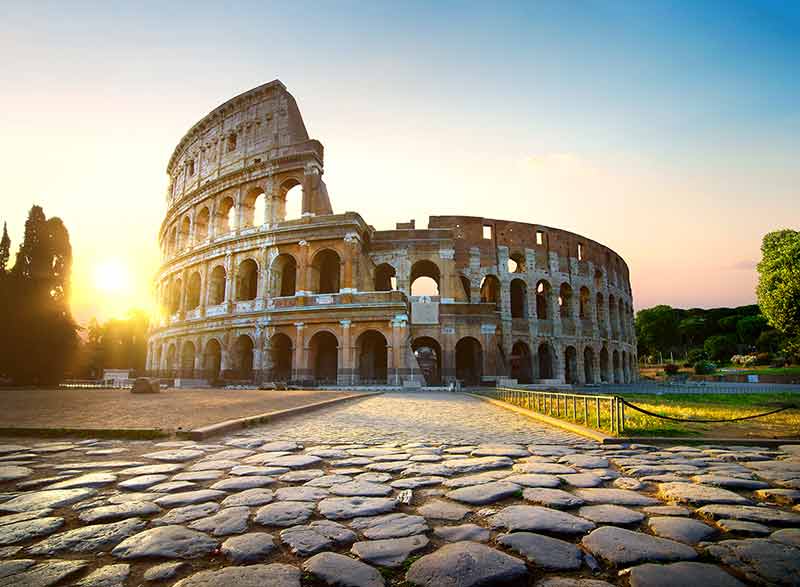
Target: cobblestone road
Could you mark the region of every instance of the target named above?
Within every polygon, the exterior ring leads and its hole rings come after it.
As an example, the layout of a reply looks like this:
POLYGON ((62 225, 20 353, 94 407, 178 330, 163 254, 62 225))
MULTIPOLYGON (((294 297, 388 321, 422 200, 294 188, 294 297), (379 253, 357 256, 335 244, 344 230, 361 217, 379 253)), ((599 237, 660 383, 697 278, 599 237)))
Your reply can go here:
POLYGON ((468 397, 445 394, 385 394, 206 442, 50 441, 7 439, 0 446, 0 585, 78 585, 82 587, 152 585, 266 587, 406 585, 440 587, 520 585, 587 587, 684 585, 800 585, 800 450, 794 445, 777 449, 710 445, 661 448, 641 445, 604 447, 468 397))

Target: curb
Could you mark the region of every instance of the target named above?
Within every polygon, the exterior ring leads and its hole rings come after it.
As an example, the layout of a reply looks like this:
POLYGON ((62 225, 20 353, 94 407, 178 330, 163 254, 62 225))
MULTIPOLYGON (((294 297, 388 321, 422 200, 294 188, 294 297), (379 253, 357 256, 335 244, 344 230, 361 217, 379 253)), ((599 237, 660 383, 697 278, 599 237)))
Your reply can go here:
POLYGON ((384 392, 368 392, 345 397, 336 398, 302 406, 240 418, 229 420, 187 431, 180 430, 175 433, 177 438, 192 440, 202 440, 208 437, 267 423, 333 405, 345 401, 364 398, 382 394, 384 392))
POLYGON ((471 393, 467 394, 471 396, 505 409, 545 423, 554 427, 560 428, 579 435, 586 437, 604 444, 614 444, 622 440, 628 441, 628 439, 620 438, 609 436, 599 431, 588 428, 581 425, 555 418, 504 402, 471 393))
POLYGON ((610 444, 608 445, 633 443, 642 444, 659 444, 670 445, 679 444, 728 445, 776 447, 782 445, 796 445, 800 444, 800 439, 769 439, 747 438, 718 438, 696 437, 645 437, 647 436, 627 437, 623 436, 621 437, 610 437, 602 444, 610 444))
POLYGON ((0 427, 0 436, 33 437, 44 437, 53 438, 72 437, 141 440, 157 439, 170 437, 172 432, 161 429, 136 428, 122 429, 64 428, 0 427))

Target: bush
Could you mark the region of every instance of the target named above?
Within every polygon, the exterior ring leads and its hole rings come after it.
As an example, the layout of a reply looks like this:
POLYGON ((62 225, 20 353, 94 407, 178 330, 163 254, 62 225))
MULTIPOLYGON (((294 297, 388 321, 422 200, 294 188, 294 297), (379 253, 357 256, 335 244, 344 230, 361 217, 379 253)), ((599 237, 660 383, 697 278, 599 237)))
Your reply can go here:
POLYGON ((737 338, 733 335, 727 334, 725 335, 717 335, 709 337, 704 343, 704 349, 710 359, 720 361, 725 360, 736 352, 737 338))
POLYGON ((731 357, 731 362, 733 365, 737 365, 745 367, 749 367, 756 364, 756 355, 752 354, 747 355, 735 355, 731 357))
POLYGON ((705 361, 710 359, 709 355, 704 349, 700 348, 695 348, 690 350, 687 354, 687 362, 690 364, 687 366, 692 366, 696 363, 700 361, 705 361))
POLYGON ((717 366, 713 363, 708 361, 699 361, 694 364, 694 372, 699 375, 706 375, 713 374, 716 370, 717 366))
POLYGON ((679 367, 678 365, 673 363, 669 363, 664 366, 664 370, 665 374, 671 376, 677 374, 679 371, 679 367))
POLYGON ((771 358, 771 354, 764 352, 756 354, 756 365, 769 365, 771 358))

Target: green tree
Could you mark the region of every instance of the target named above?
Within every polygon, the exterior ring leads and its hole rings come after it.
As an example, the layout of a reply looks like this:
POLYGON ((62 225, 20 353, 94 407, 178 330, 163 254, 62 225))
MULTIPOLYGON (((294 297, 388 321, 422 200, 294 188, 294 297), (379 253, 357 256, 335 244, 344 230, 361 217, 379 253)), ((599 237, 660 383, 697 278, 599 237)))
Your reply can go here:
POLYGON ((680 337, 678 328, 679 320, 675 310, 667 305, 660 305, 649 309, 641 310, 636 315, 635 324, 639 347, 639 355, 651 354, 659 351, 667 352, 679 344, 680 337))
POLYGON ((756 292, 760 308, 770 325, 787 337, 786 350, 796 356, 800 355, 800 232, 787 229, 769 233, 764 236, 761 249, 762 258, 758 265, 759 280, 756 292))
POLYGON ((736 332, 741 343, 749 345, 754 345, 763 331, 767 330, 768 326, 768 322, 764 315, 760 315, 745 316, 739 319, 736 324, 736 332))
POLYGON ((0 276, 4 276, 7 270, 7 266, 10 256, 10 239, 7 230, 7 225, 5 222, 4 225, 2 239, 0 239, 0 276))
POLYGON ((704 343, 704 350, 712 360, 721 361, 728 361, 736 352, 737 337, 732 334, 719 334, 707 338, 704 343))

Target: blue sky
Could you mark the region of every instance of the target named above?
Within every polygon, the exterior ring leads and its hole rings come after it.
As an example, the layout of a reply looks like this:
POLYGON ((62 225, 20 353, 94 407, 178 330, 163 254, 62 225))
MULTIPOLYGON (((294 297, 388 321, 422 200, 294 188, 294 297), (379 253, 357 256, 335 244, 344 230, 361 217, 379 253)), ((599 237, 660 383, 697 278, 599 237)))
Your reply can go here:
POLYGON ((800 225, 798 150, 800 143, 800 4, 793 2, 573 2, 505 3, 420 2, 218 3, 6 3, 0 26, 0 97, 5 106, 0 113, 0 164, 4 180, 2 219, 8 220, 16 249, 27 209, 35 201, 68 223, 75 248, 76 313, 81 317, 118 313, 128 306, 142 304, 158 261, 155 234, 164 211, 165 165, 174 145, 195 121, 230 96, 279 77, 297 99, 310 133, 326 145, 326 177, 335 210, 357 210, 380 229, 399 221, 455 212, 541 223, 577 231, 611 246, 630 262, 636 305, 714 306, 752 303, 759 243, 765 231, 800 225), (112 255, 131 270, 129 297, 115 295, 114 308, 92 284, 92 269, 112 255), (120 218, 137 229, 119 233, 120 218))

